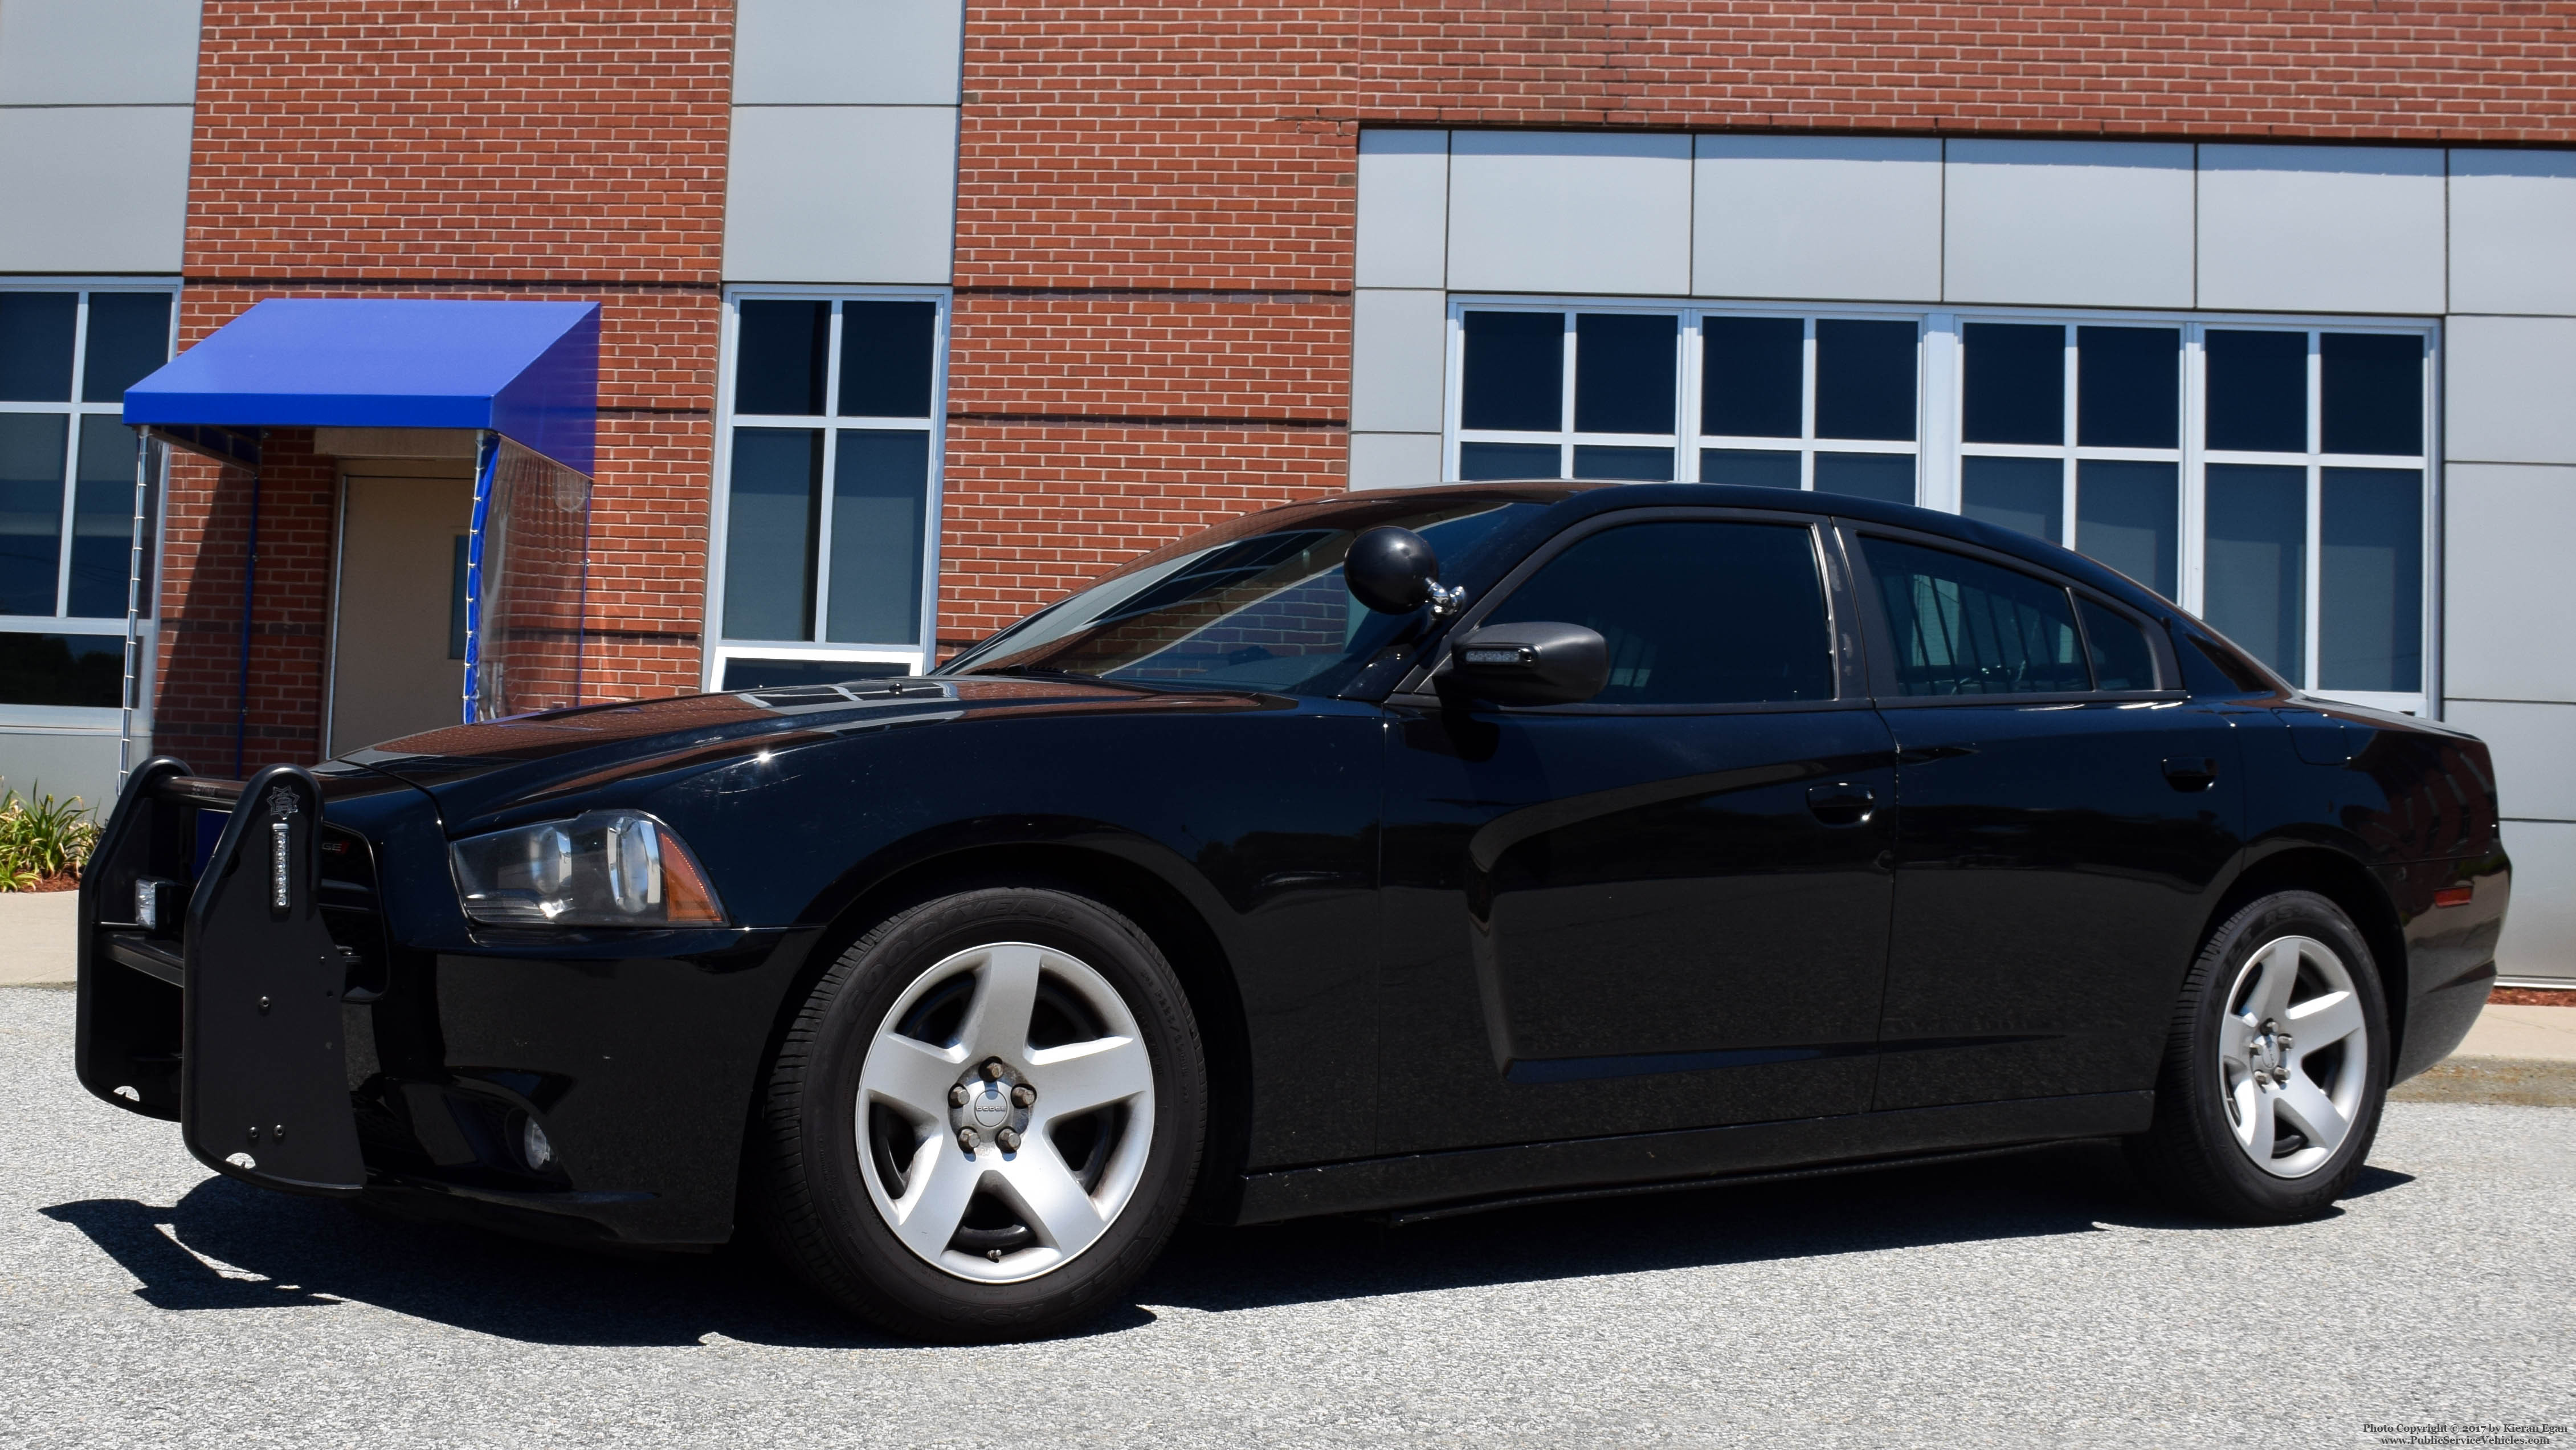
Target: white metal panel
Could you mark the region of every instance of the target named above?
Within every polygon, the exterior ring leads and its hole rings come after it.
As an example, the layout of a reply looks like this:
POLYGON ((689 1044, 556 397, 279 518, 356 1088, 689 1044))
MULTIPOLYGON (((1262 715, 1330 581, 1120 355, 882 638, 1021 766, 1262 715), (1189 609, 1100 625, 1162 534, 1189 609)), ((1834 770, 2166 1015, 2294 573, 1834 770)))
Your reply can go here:
POLYGON ((736 11, 733 100, 741 104, 955 105, 960 99, 963 0, 739 0, 736 11))
POLYGON ((114 709, 96 712, 106 718, 105 728, 80 730, 0 729, 0 781, 23 798, 51 794, 59 803, 78 796, 83 806, 94 808, 102 821, 116 798, 119 740, 114 709))
POLYGON ((2445 469, 2444 584, 2445 682, 2451 697, 2576 702, 2576 635, 2554 625, 2564 616, 2568 541, 2576 538, 2576 468, 2454 464, 2445 469))
POLYGON ((1451 146, 1447 284, 1457 289, 1681 295, 1690 286, 1690 138, 1671 134, 1493 132, 1453 132, 1451 146))
POLYGON ((2513 818, 2576 822, 2576 755, 2567 748, 2576 737, 2576 704, 2463 700, 2454 698, 2446 703, 2445 722, 2474 733, 2487 743, 2493 755, 2503 813, 2513 818))
POLYGON ((2570 379, 2576 377, 2576 319, 2478 316, 2457 316, 2447 326, 2448 363, 2445 380, 2447 458, 2453 461, 2576 464, 2576 402, 2571 402, 2570 379))
POLYGON ((1359 287, 1441 287, 1445 285, 1449 132, 1442 131, 1368 130, 1361 134, 1358 158, 1355 283, 1359 287))
POLYGON ((1433 485, 1442 481, 1442 437, 1436 433, 1355 433, 1350 436, 1349 487, 1354 490, 1402 488, 1433 485))
POLYGON ((2503 826, 2504 843, 2514 865, 2513 891, 2497 959, 2499 975, 2508 979, 2537 980, 2576 985, 2576 824, 2509 820, 2503 826))
POLYGON ((1695 158, 1692 293, 1700 296, 1933 301, 1941 295, 1942 143, 1933 139, 1730 135, 1697 137, 1695 158))
POLYGON ((945 284, 951 273, 958 113, 952 108, 877 106, 737 106, 734 111, 726 211, 724 276, 735 281, 915 284, 945 284))
POLYGON ((2450 308, 2460 312, 2576 315, 2576 153, 2561 151, 2460 150, 2449 153, 2450 308))
POLYGON ((200 0, 0 0, 0 105, 191 105, 194 100, 200 17, 200 0))
POLYGON ((1434 290, 1361 289, 1354 293, 1351 428, 1362 431, 1437 432, 1442 426, 1443 367, 1446 339, 1446 293, 1434 290))
POLYGON ((1952 302, 2103 307, 2188 307, 2192 305, 2192 147, 2160 143, 1955 140, 1947 143, 1944 191, 1944 299, 1952 302))
POLYGON ((182 262, 193 110, 180 106, 140 106, 0 108, 0 230, 0 271, 72 273, 177 273, 182 262))
POLYGON ((2208 145, 2199 148, 2199 299, 2203 307, 2433 314, 2445 311, 2444 160, 2441 151, 2404 148, 2208 145))

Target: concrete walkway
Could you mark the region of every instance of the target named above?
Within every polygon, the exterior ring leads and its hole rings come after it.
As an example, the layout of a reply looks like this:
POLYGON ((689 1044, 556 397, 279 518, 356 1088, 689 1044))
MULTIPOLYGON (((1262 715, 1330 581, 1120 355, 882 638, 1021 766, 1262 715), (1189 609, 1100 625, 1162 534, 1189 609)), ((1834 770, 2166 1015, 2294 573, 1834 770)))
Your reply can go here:
POLYGON ((75 930, 78 892, 0 892, 0 986, 69 984, 76 978, 75 930))

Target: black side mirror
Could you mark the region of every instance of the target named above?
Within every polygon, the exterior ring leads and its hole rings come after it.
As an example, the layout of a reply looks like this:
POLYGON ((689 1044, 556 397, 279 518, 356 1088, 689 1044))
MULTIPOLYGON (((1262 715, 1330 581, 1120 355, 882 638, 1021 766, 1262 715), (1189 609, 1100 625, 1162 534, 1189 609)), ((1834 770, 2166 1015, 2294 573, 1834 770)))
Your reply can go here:
POLYGON ((1431 544, 1419 534, 1401 527, 1381 526, 1364 531, 1351 545, 1344 563, 1345 582, 1353 596, 1372 611, 1391 614, 1407 614, 1438 598, 1439 561, 1431 544))
POLYGON ((1567 623, 1537 622, 1488 626, 1470 632, 1450 644, 1450 668, 1439 678, 1444 688, 1493 703, 1531 705, 1575 703, 1591 699, 1607 685, 1610 671, 1608 647, 1602 635, 1592 629, 1567 623))

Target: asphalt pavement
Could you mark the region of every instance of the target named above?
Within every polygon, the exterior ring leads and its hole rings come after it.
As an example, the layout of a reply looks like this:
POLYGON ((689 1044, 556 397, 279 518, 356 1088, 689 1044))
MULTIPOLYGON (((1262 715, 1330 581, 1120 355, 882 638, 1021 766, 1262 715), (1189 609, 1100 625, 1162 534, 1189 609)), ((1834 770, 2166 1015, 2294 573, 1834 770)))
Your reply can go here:
POLYGON ((1816 1445, 2319 1446, 2389 1443, 2373 1426, 2554 1424, 2548 1442, 2576 1446, 2576 1108, 2397 1102, 2357 1192, 2326 1220, 2273 1229, 2218 1228, 2140 1199, 2114 1152, 2074 1146, 1971 1164, 1530 1208, 1395 1228, 1348 1220, 1248 1230, 1190 1229, 1133 1297, 1083 1333, 1032 1345, 940 1350, 894 1343, 811 1303, 751 1253, 637 1262, 589 1257, 247 1189, 195 1166, 171 1126, 120 1113, 83 1095, 71 1076, 72 993, 0 989, 0 1440, 12 1445, 770 1446, 1816 1445))

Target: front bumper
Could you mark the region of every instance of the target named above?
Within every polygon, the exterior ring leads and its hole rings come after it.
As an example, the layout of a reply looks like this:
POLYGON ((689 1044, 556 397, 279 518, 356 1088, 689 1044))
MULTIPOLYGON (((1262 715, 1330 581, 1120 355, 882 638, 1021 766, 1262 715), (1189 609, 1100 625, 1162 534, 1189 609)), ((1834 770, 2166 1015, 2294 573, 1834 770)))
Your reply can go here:
POLYGON ((247 784, 191 778, 177 761, 155 760, 133 775, 84 876, 80 909, 78 1074, 91 1093, 125 1110, 178 1122, 189 1152, 215 1171, 271 1190, 378 1199, 523 1233, 669 1247, 717 1244, 731 1236, 738 1162, 755 1088, 783 1001, 815 934, 774 930, 476 935, 455 908, 436 811, 426 796, 389 778, 362 799, 297 767, 272 767, 247 784), (185 903, 184 918, 148 928, 136 919, 138 881, 172 881, 162 900, 185 903), (555 1151, 549 1163, 528 1162, 526 1124, 538 1124, 555 1151))

